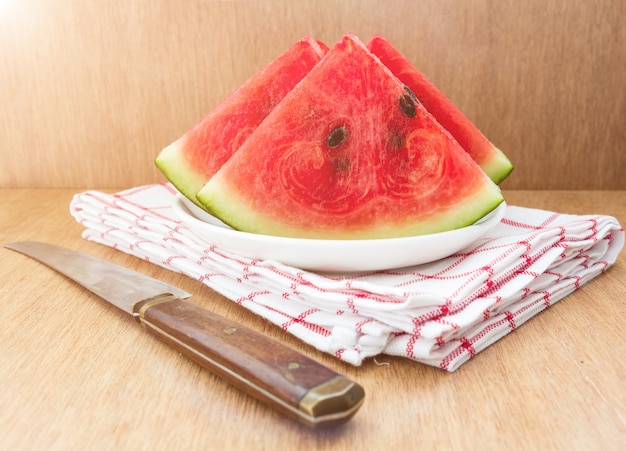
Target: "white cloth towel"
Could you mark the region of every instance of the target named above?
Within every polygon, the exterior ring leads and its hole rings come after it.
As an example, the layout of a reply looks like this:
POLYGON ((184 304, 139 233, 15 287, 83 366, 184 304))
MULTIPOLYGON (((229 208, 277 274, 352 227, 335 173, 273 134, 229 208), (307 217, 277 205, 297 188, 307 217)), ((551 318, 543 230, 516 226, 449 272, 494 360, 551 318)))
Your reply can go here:
POLYGON ((227 253, 199 238, 178 219, 171 208, 176 192, 170 184, 155 184, 138 187, 114 194, 91 191, 76 194, 70 206, 71 213, 84 228, 83 238, 112 247, 195 279, 270 321, 318 349, 354 365, 360 365, 363 359, 381 354, 402 356, 452 372, 481 351, 531 318, 603 272, 614 263, 624 244, 624 229, 614 217, 602 215, 570 215, 509 205, 504 219, 491 232, 462 251, 438 261, 409 268, 363 274, 323 275, 269 261, 258 261, 227 253))

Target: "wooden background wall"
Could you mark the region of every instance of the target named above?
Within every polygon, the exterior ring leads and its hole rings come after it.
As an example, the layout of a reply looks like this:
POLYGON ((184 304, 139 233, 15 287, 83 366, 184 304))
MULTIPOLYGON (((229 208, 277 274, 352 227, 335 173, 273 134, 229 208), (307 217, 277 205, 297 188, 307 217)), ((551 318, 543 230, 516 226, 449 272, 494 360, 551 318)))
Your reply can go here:
POLYGON ((333 45, 348 30, 366 40, 376 32, 386 36, 466 113, 515 163, 516 169, 502 187, 510 189, 626 189, 626 0, 138 0, 0 0, 0 187, 36 187, 121 188, 165 180, 152 163, 159 150, 177 138, 223 98, 305 33, 333 45))

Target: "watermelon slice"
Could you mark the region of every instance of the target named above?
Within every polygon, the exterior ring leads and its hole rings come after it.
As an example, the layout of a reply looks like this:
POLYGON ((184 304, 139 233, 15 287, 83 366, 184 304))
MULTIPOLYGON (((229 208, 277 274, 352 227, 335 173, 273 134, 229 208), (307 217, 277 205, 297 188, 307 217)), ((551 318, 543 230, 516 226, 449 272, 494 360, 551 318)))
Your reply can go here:
POLYGON ((500 190, 460 146, 425 109, 405 86, 353 35, 345 35, 268 116, 251 136, 197 194, 198 199, 215 215, 235 229, 268 235, 328 239, 361 239, 411 236, 460 228, 473 223, 498 206, 503 200, 500 190))
POLYGON ((513 166, 504 153, 493 145, 463 113, 436 87, 421 73, 387 40, 379 35, 375 35, 367 44, 368 49, 382 61, 394 74, 401 81, 411 89, 422 104, 437 120, 459 143, 482 168, 495 183, 500 183, 512 172, 513 166))
POLYGON ((230 95, 179 139, 161 151, 154 162, 175 187, 188 198, 201 207, 195 196, 198 191, 247 139, 268 114, 299 81, 317 64, 328 49, 324 44, 305 36, 272 62, 253 76, 238 89, 230 95))

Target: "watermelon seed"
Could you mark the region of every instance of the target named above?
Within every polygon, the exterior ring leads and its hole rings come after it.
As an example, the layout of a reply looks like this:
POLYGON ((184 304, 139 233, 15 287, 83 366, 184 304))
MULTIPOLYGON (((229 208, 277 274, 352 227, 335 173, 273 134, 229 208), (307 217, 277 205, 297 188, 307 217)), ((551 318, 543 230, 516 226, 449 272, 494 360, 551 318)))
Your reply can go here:
POLYGON ((346 140, 347 136, 347 131, 346 127, 342 125, 335 128, 331 131, 326 141, 327 147, 337 147, 346 140))
POLYGON ((403 94, 399 100, 399 106, 401 110, 407 117, 412 118, 416 117, 416 107, 413 98, 410 94, 403 94))

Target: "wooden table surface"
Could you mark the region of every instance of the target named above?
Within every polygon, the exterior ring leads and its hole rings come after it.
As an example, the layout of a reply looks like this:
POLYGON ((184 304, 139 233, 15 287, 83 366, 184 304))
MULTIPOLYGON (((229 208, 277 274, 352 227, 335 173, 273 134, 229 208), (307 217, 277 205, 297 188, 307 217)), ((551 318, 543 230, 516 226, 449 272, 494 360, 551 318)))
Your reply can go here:
MULTIPOLYGON (((194 302, 277 338, 359 382, 367 392, 365 404, 350 422, 336 429, 315 431, 286 420, 148 335, 132 318, 39 263, 4 248, 0 249, 0 449, 151 449, 410 449, 622 449, 626 442, 626 252, 622 252, 612 268, 498 342, 452 373, 399 358, 381 356, 356 368, 321 353, 195 281, 81 238, 81 227, 70 217, 68 206, 73 194, 81 190, 0 189, 0 242, 34 239, 55 243, 111 260, 185 289, 194 295, 194 302)), ((626 191, 505 191, 508 203, 576 214, 599 213, 612 215, 626 225, 626 191)))

